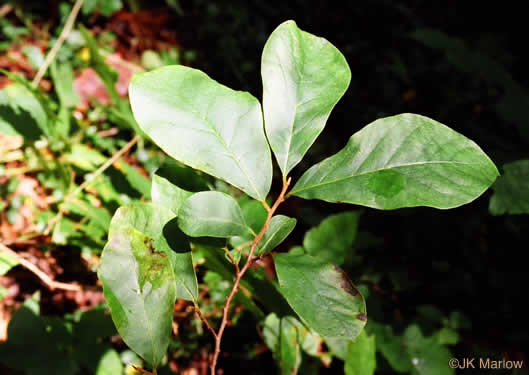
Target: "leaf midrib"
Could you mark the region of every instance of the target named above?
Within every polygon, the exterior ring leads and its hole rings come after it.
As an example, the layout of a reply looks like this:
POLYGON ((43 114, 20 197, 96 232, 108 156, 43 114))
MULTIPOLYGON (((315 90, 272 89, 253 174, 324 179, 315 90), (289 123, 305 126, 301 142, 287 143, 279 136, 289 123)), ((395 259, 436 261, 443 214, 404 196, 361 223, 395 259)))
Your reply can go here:
POLYGON ((475 164, 473 163, 460 162, 448 161, 427 161, 423 162, 417 162, 409 163, 398 165, 394 165, 387 167, 380 168, 361 173, 355 174, 341 178, 336 179, 315 184, 307 186, 297 190, 293 190, 289 193, 293 195, 299 192, 334 183, 338 183, 346 180, 371 174, 383 171, 392 169, 409 167, 418 165, 437 164, 457 164, 468 165, 470 166, 475 164))

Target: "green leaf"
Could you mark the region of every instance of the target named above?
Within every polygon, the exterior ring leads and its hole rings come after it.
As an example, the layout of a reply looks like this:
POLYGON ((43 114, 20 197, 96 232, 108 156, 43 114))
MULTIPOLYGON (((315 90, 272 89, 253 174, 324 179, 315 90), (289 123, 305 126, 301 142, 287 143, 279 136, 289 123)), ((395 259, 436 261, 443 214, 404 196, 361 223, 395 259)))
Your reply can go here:
POLYGON ((297 324, 295 324, 296 319, 289 316, 279 319, 276 314, 272 313, 267 316, 264 322, 263 331, 263 335, 265 343, 271 350, 276 361, 279 365, 281 375, 291 375, 297 373, 301 362, 301 353, 298 334, 297 324))
MULTIPOLYGON (((254 233, 259 233, 262 228, 263 227, 267 217, 267 212, 262 203, 246 196, 243 196, 238 202, 241 208, 243 216, 247 225, 251 228, 254 233)), ((240 246, 245 243, 252 242, 254 238, 253 232, 247 232, 247 234, 242 236, 235 236, 230 238, 230 245, 235 248, 240 246)))
POLYGON ((252 230, 246 224, 239 206, 235 200, 230 196, 224 193, 213 191, 208 191, 194 194, 184 202, 179 211, 178 223, 183 232, 192 237, 216 237, 225 238, 233 236, 240 236, 245 234, 252 230))
POLYGON ((65 321, 57 317, 49 317, 39 316, 39 307, 38 302, 29 298, 13 315, 7 329, 8 340, 0 344, 0 356, 2 364, 7 366, 13 370, 19 370, 22 374, 35 375, 79 374, 79 366, 72 355, 73 338, 65 321))
POLYGON ((141 356, 155 368, 159 365, 167 349, 170 339, 173 311, 176 298, 175 277, 169 258, 166 253, 158 251, 150 237, 132 228, 114 230, 109 237, 109 241, 104 248, 98 275, 103 284, 105 298, 112 312, 112 318, 120 335, 128 346, 141 356))
POLYGON ((513 214, 525 214, 529 213, 529 160, 519 160, 503 165, 503 175, 499 177, 492 187, 494 193, 490 199, 489 210, 492 215, 513 214))
POLYGON ((62 61, 58 64, 55 60, 50 66, 50 72, 52 76, 55 90, 62 106, 68 108, 74 108, 80 103, 80 98, 77 92, 73 89, 74 75, 72 67, 69 61, 62 61))
POLYGON ((403 342, 401 338, 393 334, 392 326, 390 326, 379 324, 371 321, 368 325, 368 331, 374 333, 376 340, 377 350, 382 353, 383 356, 394 370, 401 373, 406 373, 410 371, 412 367, 411 360, 407 353, 403 342))
POLYGON ((73 165, 81 169, 88 171, 92 171, 105 162, 108 159, 98 151, 85 145, 76 143, 72 147, 70 152, 64 155, 64 161, 73 165))
POLYGON ((198 286, 196 276, 193 265, 190 246, 185 236, 178 228, 174 213, 167 208, 153 204, 143 203, 136 203, 126 206, 120 207, 116 212, 111 222, 109 229, 109 239, 113 237, 114 233, 127 228, 131 228, 147 236, 150 240, 157 251, 163 252, 168 256, 172 267, 173 279, 175 280, 176 292, 176 298, 192 301, 196 301, 198 297, 198 286))
POLYGON ((365 302, 363 297, 353 285, 345 273, 339 268, 330 264, 323 263, 318 259, 309 255, 275 254, 274 258, 281 291, 294 311, 306 322, 309 327, 321 335, 328 337, 344 337, 352 340, 359 334, 365 325, 367 320, 365 302))
POLYGON ((121 160, 114 164, 122 173, 131 186, 133 188, 139 192, 148 199, 150 199, 151 189, 151 183, 150 179, 143 175, 133 166, 121 160))
POLYGON ((260 256, 265 254, 275 249, 278 245, 282 243, 292 231, 297 223, 296 219, 281 215, 273 216, 270 221, 268 230, 264 235, 260 242, 255 254, 256 256, 260 256))
POLYGON ((380 119, 367 126, 352 136, 344 149, 312 167, 304 174, 294 187, 290 194, 307 199, 320 199, 330 202, 345 202, 386 210, 404 207, 425 206, 444 209, 457 207, 472 201, 484 192, 494 181, 498 174, 496 167, 484 152, 472 141, 442 124, 423 116, 412 114, 403 114, 380 119))
POLYGON ((266 43, 262 54, 263 105, 266 134, 284 177, 298 164, 323 129, 334 106, 347 90, 351 77, 350 69, 344 57, 337 48, 327 41, 299 29, 294 21, 286 21, 277 27, 266 43))
POLYGON ((447 365, 452 356, 449 350, 444 346, 440 345, 436 336, 424 337, 419 327, 415 325, 410 325, 403 334, 403 344, 411 360, 412 366, 411 374, 416 375, 450 375, 454 374, 454 370, 447 365))
POLYGON ((41 49, 39 47, 32 45, 28 45, 24 47, 23 46, 22 51, 26 56, 31 65, 36 69, 40 69, 39 68, 44 62, 44 56, 41 49))
POLYGON ((10 254, 2 251, 0 249, 0 276, 4 275, 13 267, 19 264, 19 262, 17 258, 10 254))
POLYGON ((103 355, 100 360, 97 367, 95 375, 108 375, 123 374, 123 366, 120 357, 118 353, 115 349, 108 349, 103 355))
POLYGON ((351 249, 357 234, 358 223, 360 215, 360 211, 351 211, 330 216, 323 220, 319 226, 313 228, 306 232, 303 242, 303 246, 308 253, 319 258, 323 261, 332 263, 338 265, 342 265, 347 254, 351 249))
POLYGON ((49 135, 48 122, 48 117, 44 108, 38 98, 24 85, 17 82, 6 87, 0 91, 0 134, 15 136, 20 135, 24 137, 25 141, 35 141, 40 139, 41 135, 49 135))
POLYGON ((166 66, 147 73, 137 74, 133 79, 129 89, 132 108, 136 120, 145 133, 149 135, 155 143, 176 160, 226 181, 242 190, 253 198, 263 201, 269 192, 272 175, 272 167, 270 151, 263 131, 262 114, 259 102, 248 93, 231 90, 213 80, 201 71, 182 66, 166 66))
POLYGON ((186 199, 190 197, 193 193, 180 188, 162 177, 155 174, 153 177, 152 183, 151 194, 153 203, 163 206, 171 210, 177 216, 180 208, 186 199))
POLYGON ((349 344, 347 351, 347 357, 345 361, 345 375, 370 375, 374 374, 376 366, 375 345, 375 336, 368 336, 364 330, 354 341, 349 344))

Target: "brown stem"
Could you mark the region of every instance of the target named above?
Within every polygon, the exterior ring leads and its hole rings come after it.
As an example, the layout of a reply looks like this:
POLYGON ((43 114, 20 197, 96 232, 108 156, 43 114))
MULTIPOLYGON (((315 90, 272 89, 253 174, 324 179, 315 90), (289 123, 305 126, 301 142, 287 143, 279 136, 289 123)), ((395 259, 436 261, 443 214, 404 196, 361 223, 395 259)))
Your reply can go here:
POLYGON ((215 350, 210 367, 211 375, 215 375, 216 366, 221 349, 221 340, 228 321, 229 310, 231 302, 238 290, 242 278, 252 263, 253 259, 253 255, 259 243, 269 227, 269 224, 272 217, 277 208, 285 199, 285 195, 290 183, 291 179, 289 178, 284 181, 282 191, 270 209, 266 204, 265 206, 268 212, 267 217, 264 225, 253 241, 250 250, 247 260, 243 268, 237 273, 235 282, 223 308, 223 316, 221 324, 217 334, 215 336, 215 350))
POLYGON ((217 338, 217 334, 213 328, 210 325, 208 321, 204 316, 197 305, 196 306, 195 304, 194 309, 196 313, 209 330, 210 330, 215 338, 217 338))
POLYGON ((44 272, 35 265, 29 261, 22 257, 16 252, 1 243, 0 244, 0 250, 14 257, 16 257, 20 264, 27 269, 36 275, 50 290, 59 289, 73 291, 79 291, 83 289, 78 285, 59 282, 53 280, 44 272))
POLYGON ((230 260, 234 266, 236 271, 236 274, 239 274, 240 272, 239 266, 237 262, 235 260, 231 255, 228 249, 226 248, 224 248, 225 252, 227 256, 230 260))

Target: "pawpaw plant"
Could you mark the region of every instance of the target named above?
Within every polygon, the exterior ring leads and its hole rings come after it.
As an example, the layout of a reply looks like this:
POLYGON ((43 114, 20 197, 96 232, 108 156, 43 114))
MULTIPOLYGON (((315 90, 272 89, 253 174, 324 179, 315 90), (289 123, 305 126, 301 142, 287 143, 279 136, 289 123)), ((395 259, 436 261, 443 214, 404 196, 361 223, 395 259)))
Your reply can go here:
MULTIPOLYGON (((111 222, 108 242, 104 249, 98 274, 117 329, 126 344, 146 360, 156 372, 164 357, 170 338, 173 307, 177 298, 190 301, 215 338, 215 350, 211 357, 211 374, 215 374, 223 333, 229 318, 230 304, 251 264, 277 247, 295 227, 297 219, 275 214, 279 205, 290 196, 359 205, 384 210, 418 206, 448 209, 469 203, 482 194, 498 176, 498 169, 477 144, 441 123, 420 115, 407 113, 379 119, 352 135, 342 150, 308 169, 298 181, 291 182, 289 174, 299 163, 322 131, 333 108, 347 90, 352 75, 343 54, 328 41, 299 29, 293 20, 277 26, 264 46, 261 69, 263 85, 263 104, 249 93, 233 90, 217 82, 201 71, 186 66, 168 66, 136 75, 130 85, 130 100, 135 119, 145 134, 176 161, 222 180, 238 189, 265 208, 267 218, 257 231, 247 222, 236 199, 220 191, 188 191, 156 175, 152 183, 152 202, 120 207, 111 222), (205 237, 220 240, 215 250, 220 258, 228 257, 233 263, 233 288, 227 299, 221 324, 215 329, 200 313, 197 280, 191 254, 194 244, 205 237), (274 201, 269 197, 273 176, 272 153, 282 175, 282 191, 274 201), (245 249, 232 246, 234 238, 249 238, 245 249)), ((290 306, 292 318, 284 322, 300 321, 311 331, 326 338, 354 340, 362 331, 368 318, 364 298, 341 269, 314 254, 317 249, 273 254, 280 292, 290 306)))

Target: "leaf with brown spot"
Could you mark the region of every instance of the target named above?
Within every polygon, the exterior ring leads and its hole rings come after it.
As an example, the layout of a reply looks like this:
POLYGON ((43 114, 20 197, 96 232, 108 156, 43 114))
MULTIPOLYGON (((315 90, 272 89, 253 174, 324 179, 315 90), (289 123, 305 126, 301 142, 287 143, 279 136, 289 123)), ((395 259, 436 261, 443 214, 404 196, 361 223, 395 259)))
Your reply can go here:
POLYGON ((366 309, 364 297, 356 290, 349 279, 342 270, 331 264, 323 262, 319 259, 306 254, 294 254, 289 253, 274 255, 275 264, 281 291, 293 309, 309 327, 321 335, 327 337, 341 337, 353 339, 360 333, 367 322, 357 317, 361 316, 366 317, 366 309))

